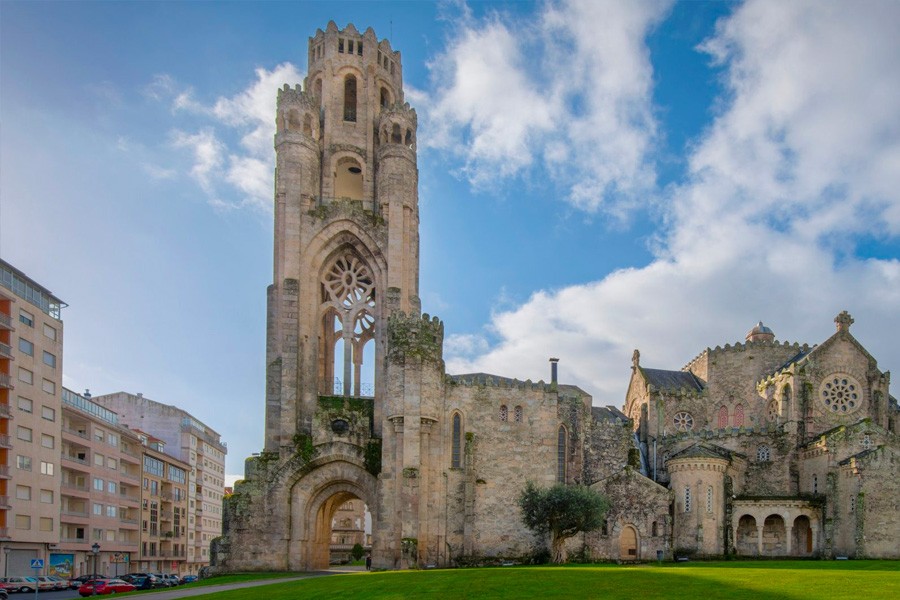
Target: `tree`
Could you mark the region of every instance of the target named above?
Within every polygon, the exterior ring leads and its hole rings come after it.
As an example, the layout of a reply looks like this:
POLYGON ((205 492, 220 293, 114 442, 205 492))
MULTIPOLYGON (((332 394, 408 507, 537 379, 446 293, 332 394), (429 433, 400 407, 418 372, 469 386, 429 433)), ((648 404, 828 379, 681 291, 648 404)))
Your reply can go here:
POLYGON ((360 543, 355 543, 351 550, 351 555, 356 562, 361 559, 365 553, 364 547, 360 543))
POLYGON ((564 544, 566 540, 582 532, 592 531, 601 527, 608 507, 608 501, 606 497, 586 486, 557 484, 549 488, 539 488, 529 481, 519 498, 519 505, 522 511, 522 519, 526 527, 539 534, 549 533, 551 540, 551 552, 555 563, 565 563, 564 544))

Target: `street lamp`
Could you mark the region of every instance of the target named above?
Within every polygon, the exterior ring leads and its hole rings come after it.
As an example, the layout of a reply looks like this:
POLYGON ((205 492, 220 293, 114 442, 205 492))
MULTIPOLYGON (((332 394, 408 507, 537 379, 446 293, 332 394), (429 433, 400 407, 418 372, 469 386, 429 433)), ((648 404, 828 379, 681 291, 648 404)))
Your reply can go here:
POLYGON ((92 587, 92 596, 96 596, 96 589, 97 561, 99 553, 101 548, 99 544, 95 542, 91 547, 91 551, 94 557, 93 562, 93 575, 94 583, 92 587))

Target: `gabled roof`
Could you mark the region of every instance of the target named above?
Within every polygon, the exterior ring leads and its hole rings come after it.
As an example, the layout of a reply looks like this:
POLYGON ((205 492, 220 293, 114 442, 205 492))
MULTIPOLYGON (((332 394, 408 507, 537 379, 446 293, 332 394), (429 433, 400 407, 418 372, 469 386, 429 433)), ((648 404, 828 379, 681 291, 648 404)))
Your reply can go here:
POLYGON ((674 391, 685 389, 692 391, 701 392, 704 388, 703 383, 689 371, 681 371, 654 369, 639 367, 640 372, 643 374, 645 381, 656 389, 674 391))
POLYGON ((850 456, 845 459, 840 461, 838 465, 845 465, 849 464, 853 461, 862 458, 871 454, 877 451, 879 447, 874 447, 850 456))
POLYGON ((811 353, 817 346, 812 347, 801 351, 783 364, 774 371, 774 373, 778 373, 789 368, 792 365, 800 361, 811 353))

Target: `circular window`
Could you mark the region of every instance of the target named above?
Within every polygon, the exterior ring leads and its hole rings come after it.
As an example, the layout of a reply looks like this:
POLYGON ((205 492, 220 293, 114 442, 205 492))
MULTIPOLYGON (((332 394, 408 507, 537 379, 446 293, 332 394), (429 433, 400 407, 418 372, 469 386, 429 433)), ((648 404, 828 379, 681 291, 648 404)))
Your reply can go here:
POLYGON ((679 412, 674 415, 674 419, 673 419, 676 430, 681 431, 688 431, 693 429, 693 418, 690 413, 684 412, 679 412))
POLYGON ((827 410, 833 413, 852 413, 860 407, 862 400, 862 389, 858 382, 850 375, 838 373, 828 378, 822 385, 820 389, 820 396, 827 410))
POLYGON ((343 419, 334 419, 331 424, 332 431, 336 434, 341 435, 346 434, 349 430, 350 427, 348 422, 343 419))

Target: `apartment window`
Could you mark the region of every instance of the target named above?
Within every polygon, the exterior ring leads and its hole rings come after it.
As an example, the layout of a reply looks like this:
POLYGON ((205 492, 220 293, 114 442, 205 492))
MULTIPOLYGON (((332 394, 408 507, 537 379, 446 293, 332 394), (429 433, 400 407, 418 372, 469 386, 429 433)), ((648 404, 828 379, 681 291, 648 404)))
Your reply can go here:
POLYGON ((119 439, 117 435, 112 433, 108 433, 107 438, 107 443, 112 446, 117 447, 119 446, 119 439))
POLYGON ((105 456, 101 454, 97 453, 94 453, 94 461, 93 461, 96 466, 103 466, 105 462, 105 456))
POLYGON ((41 472, 42 474, 51 476, 54 475, 54 464, 50 462, 41 461, 41 472))
POLYGON ((46 406, 42 406, 41 415, 43 419, 50 421, 55 421, 55 409, 46 406))
POLYGON ((52 368, 56 368, 56 356, 50 352, 44 351, 42 353, 42 359, 44 364, 52 368))
POLYGON ((41 439, 41 443, 42 447, 46 448, 51 449, 55 448, 55 440, 54 436, 47 434, 42 434, 41 439))
POLYGON ((101 442, 103 442, 105 437, 105 433, 103 430, 99 429, 95 429, 94 434, 95 440, 101 442))
POLYGON ((107 505, 106 510, 106 516, 109 517, 117 517, 118 515, 117 507, 113 505, 107 505))
POLYGON ((33 384, 33 372, 27 369, 19 367, 18 372, 18 380, 24 383, 29 384, 33 384))
POLYGON ((32 496, 31 495, 31 486, 16 485, 16 499, 21 500, 30 501, 32 496))
POLYGON ((109 457, 107 459, 107 468, 112 469, 117 469, 117 460, 113 458, 109 457))
POLYGON ((54 501, 54 494, 53 490, 49 490, 41 489, 40 492, 40 503, 52 504, 54 501))
POLYGON ((47 379, 42 379, 42 387, 43 391, 49 394, 54 395, 56 390, 56 386, 55 382, 47 379))
POLYGON ((15 518, 16 528, 22 530, 31 530, 31 517, 28 515, 23 515, 17 514, 15 518))
POLYGON ((24 310, 20 310, 19 317, 19 321, 24 324, 30 327, 34 327, 34 315, 24 310))
POLYGON ((93 489, 101 492, 105 489, 104 488, 105 483, 103 479, 94 477, 96 478, 93 478, 93 489))
POLYGON ((17 455, 17 468, 22 470, 31 471, 32 469, 32 464, 31 457, 27 456, 17 455))
POLYGON ((44 336, 51 340, 55 341, 57 338, 57 334, 56 329, 49 325, 45 324, 43 326, 43 332, 44 336))
POLYGON ((24 412, 28 413, 32 413, 33 409, 33 402, 29 399, 21 397, 18 397, 18 401, 17 403, 18 409, 24 412))
POLYGON ((32 429, 21 426, 17 426, 17 439, 27 442, 31 442, 32 440, 33 433, 32 429))
POLYGON ((33 343, 23 338, 19 338, 18 345, 19 351, 29 356, 34 356, 34 347, 33 343))
POLYGON ((92 511, 94 515, 98 516, 102 516, 103 512, 103 506, 104 505, 95 503, 92 507, 92 511))
POLYGON ((54 530, 54 522, 53 518, 45 517, 40 517, 39 522, 39 527, 40 531, 49 532, 54 530))
POLYGON ((117 486, 116 482, 112 481, 108 481, 107 484, 107 489, 109 493, 115 494, 117 491, 117 486))

